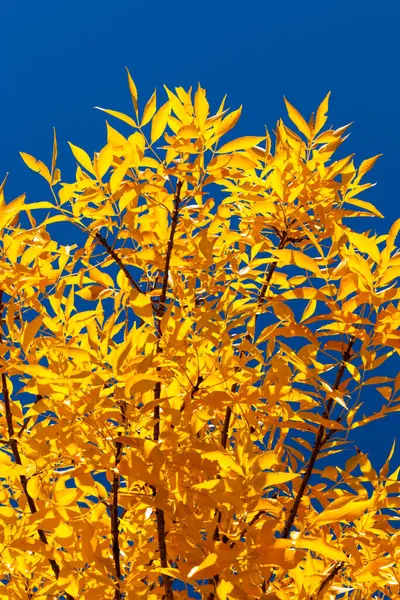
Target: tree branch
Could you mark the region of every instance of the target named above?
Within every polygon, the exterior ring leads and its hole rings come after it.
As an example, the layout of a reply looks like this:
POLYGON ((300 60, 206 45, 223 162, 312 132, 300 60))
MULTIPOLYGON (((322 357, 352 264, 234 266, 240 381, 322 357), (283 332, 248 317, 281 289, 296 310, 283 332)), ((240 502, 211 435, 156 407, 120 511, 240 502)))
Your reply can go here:
MULTIPOLYGON (((165 261, 164 271, 160 296, 157 308, 156 307, 155 316, 158 340, 157 348, 157 352, 161 352, 159 343, 162 337, 161 324, 161 320, 166 310, 166 300, 171 259, 174 243, 175 234, 178 222, 181 197, 181 193, 183 182, 178 181, 174 198, 174 205, 165 261)), ((160 556, 161 568, 168 568, 168 558, 166 542, 165 519, 164 511, 160 508, 156 508, 156 516, 158 540, 158 544, 160 556)), ((164 587, 167 600, 174 600, 174 595, 172 585, 172 578, 168 575, 162 574, 162 582, 164 587)), ((158 403, 154 409, 154 418, 155 422, 153 434, 153 439, 157 442, 160 436, 160 407, 158 403)), ((154 390, 154 398, 156 401, 160 400, 161 394, 161 382, 157 381, 154 390)), ((157 493, 155 485, 151 487, 154 498, 157 493)))
POLYGON ((130 283, 133 288, 134 289, 141 294, 145 294, 140 288, 126 267, 121 259, 116 252, 110 245, 107 241, 100 233, 96 231, 95 238, 105 248, 107 252, 113 259, 126 276, 130 283))
POLYGON ((119 442, 116 443, 115 461, 112 488, 112 501, 110 513, 111 513, 111 525, 112 547, 112 553, 114 562, 115 576, 115 587, 114 600, 121 600, 122 596, 120 582, 122 578, 121 573, 120 555, 119 534, 119 500, 118 496, 120 485, 120 476, 118 470, 118 466, 122 457, 123 444, 119 442))
POLYGON ((326 577, 321 583, 318 589, 314 600, 322 600, 328 588, 333 581, 336 575, 342 570, 344 566, 344 562, 339 562, 334 566, 330 572, 326 577))
MULTIPOLYGON (((277 266, 278 261, 274 261, 273 263, 270 263, 267 273, 265 281, 258 295, 257 303, 261 304, 269 287, 272 277, 277 266)), ((226 449, 228 438, 228 434, 232 412, 232 408, 228 406, 226 410, 225 417, 221 434, 221 444, 225 450, 226 449)), ((277 249, 283 249, 286 243, 288 243, 291 238, 288 237, 288 231, 284 231, 280 236, 280 242, 277 249)), ((213 535, 213 540, 218 541, 219 539, 219 524, 221 521, 222 515, 220 510, 218 516, 218 523, 213 535)), ((237 383, 232 386, 232 392, 236 393, 240 387, 237 383)), ((235 373, 239 371, 240 367, 235 367, 235 373)), ((257 324, 258 312, 255 318, 257 324)), ((224 536, 224 542, 229 539, 224 536)), ((240 352, 240 359, 244 353, 240 352)))
MULTIPOLYGON (((326 431, 324 426, 320 425, 315 438, 313 449, 310 459, 307 466, 306 471, 285 525, 281 538, 288 538, 291 528, 296 517, 303 496, 312 474, 317 457, 325 442, 324 437, 325 431, 326 431)), ((350 359, 352 348, 355 342, 355 337, 352 336, 342 357, 342 361, 338 370, 334 385, 332 390, 337 390, 343 376, 346 364, 350 359)), ((334 402, 332 397, 327 402, 323 415, 323 418, 328 419, 334 402)))
MULTIPOLYGON (((7 385, 6 376, 4 372, 1 375, 1 384, 6 417, 7 428, 9 439, 9 444, 16 464, 22 466, 22 462, 17 441, 14 437, 15 432, 13 424, 11 408, 11 402, 7 385)), ((19 479, 31 513, 32 515, 38 511, 34 500, 28 491, 27 485, 28 481, 27 477, 21 473, 19 479)), ((4 307, 3 300, 3 293, 0 289, 0 343, 3 343, 3 311, 4 307)), ((49 558, 48 560, 56 580, 60 573, 60 568, 56 560, 49 558)), ((43 529, 39 528, 38 533, 41 542, 48 545, 47 537, 43 529)), ((64 591, 66 600, 75 600, 68 592, 64 591)))

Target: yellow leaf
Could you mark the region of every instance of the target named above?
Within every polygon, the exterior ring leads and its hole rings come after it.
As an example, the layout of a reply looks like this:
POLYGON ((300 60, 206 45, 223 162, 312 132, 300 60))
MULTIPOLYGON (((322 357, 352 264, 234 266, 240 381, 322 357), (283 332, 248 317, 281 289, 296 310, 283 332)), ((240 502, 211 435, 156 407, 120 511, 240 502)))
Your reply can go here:
POLYGON ((171 110, 171 104, 168 100, 157 112, 154 117, 152 121, 151 132, 151 142, 154 143, 158 139, 159 139, 164 132, 168 122, 168 118, 170 114, 171 110))
POLYGON ((57 147, 56 130, 57 129, 53 128, 53 145, 52 160, 51 173, 54 178, 54 176, 58 152, 57 147))
POLYGON ((67 538, 71 537, 74 533, 73 529, 69 524, 65 523, 61 523, 55 528, 54 533, 56 537, 61 538, 67 538))
POLYGON ((132 78, 128 69, 127 67, 126 69, 128 77, 128 83, 134 107, 136 114, 138 114, 138 95, 136 86, 132 78))
POLYGON ((41 497, 40 486, 40 478, 37 476, 33 476, 28 479, 27 486, 27 490, 29 495, 35 500, 36 500, 41 497))
POLYGON ((383 218, 383 215, 372 203, 365 201, 360 200, 356 198, 347 198, 345 195, 344 200, 347 204, 351 204, 360 208, 367 210, 375 215, 380 218, 383 218))
POLYGON ((243 136, 245 137, 238 138, 227 143, 220 148, 217 152, 220 153, 226 153, 233 152, 239 150, 244 150, 256 146, 266 139, 265 136, 261 137, 255 136, 243 136))
POLYGON ((299 537, 292 541, 293 545, 297 548, 302 548, 310 550, 319 554, 331 560, 339 561, 343 561, 348 562, 348 557, 342 551, 329 544, 322 539, 318 538, 311 538, 307 536, 299 537))
POLYGON ((202 454, 203 458, 212 461, 216 461, 223 470, 228 472, 231 470, 239 474, 243 474, 242 468, 241 468, 227 452, 217 451, 212 451, 210 452, 206 452, 202 454))
POLYGON ((315 121, 315 125, 313 133, 314 137, 315 137, 325 124, 327 119, 327 114, 328 110, 329 100, 331 92, 329 92, 319 106, 317 110, 315 121))
POLYGON ((130 161, 126 160, 118 166, 114 171, 110 178, 110 184, 111 194, 115 194, 120 187, 123 180, 128 170, 129 166, 129 162, 130 161))
POLYGON ((47 166, 41 161, 36 159, 29 154, 20 151, 20 155, 24 161, 27 166, 32 170, 38 173, 50 184, 51 182, 51 175, 47 166))
POLYGON ((125 361, 130 352, 132 348, 132 341, 129 337, 128 339, 121 343, 118 348, 113 357, 112 364, 115 374, 118 375, 121 371, 125 361))
POLYGON ((375 163, 382 155, 383 154, 379 154, 372 157, 363 161, 360 166, 358 170, 358 175, 361 180, 362 175, 363 176, 370 170, 372 169, 375 163))
POLYGON ((88 154, 82 149, 69 142, 70 147, 74 156, 78 162, 79 163, 88 171, 92 174, 94 174, 92 163, 88 154))
POLYGON ((377 264, 380 260, 380 254, 378 246, 372 238, 369 238, 365 235, 353 232, 348 231, 347 234, 349 240, 360 252, 368 254, 377 264))
POLYGON ((310 271, 319 277, 323 277, 318 265, 316 261, 312 258, 306 255, 299 251, 292 250, 286 249, 281 250, 270 250, 271 253, 277 256, 278 260, 287 264, 293 264, 305 270, 310 271))
POLYGON ((276 456, 275 452, 271 451, 265 451, 257 457, 255 462, 252 468, 252 472, 257 473, 261 471, 266 469, 270 469, 274 466, 278 464, 277 456, 276 456))
POLYGON ((153 314, 153 308, 150 298, 144 294, 137 293, 133 291, 130 297, 129 303, 134 309, 135 314, 139 317, 143 319, 151 319, 153 314))
POLYGON ((294 106, 293 106, 284 98, 289 117, 299 130, 304 134, 307 139, 311 139, 311 135, 309 126, 305 120, 297 110, 294 106))
POLYGON ((217 554, 211 552, 202 562, 201 564, 192 568, 188 574, 188 579, 199 573, 211 568, 212 575, 216 569, 215 565, 217 561, 217 554))
POLYGON ((100 285, 92 285, 90 286, 85 287, 77 292, 76 293, 77 295, 85 300, 90 301, 96 300, 98 299, 100 294, 104 291, 104 287, 100 285))
POLYGON ((194 103, 195 113, 198 125, 201 131, 203 131, 209 112, 209 104, 206 98, 206 94, 205 90, 200 87, 199 85, 195 95, 194 103))
POLYGON ((3 204, 0 208, 0 230, 4 229, 4 228, 8 227, 13 220, 16 215, 21 211, 24 205, 25 195, 22 195, 14 200, 10 203, 6 205, 3 204))
POLYGON ((102 148, 97 157, 97 170, 99 179, 101 179, 106 173, 110 167, 112 163, 113 159, 113 150, 111 144, 108 144, 102 148))
POLYGON ((371 507, 371 499, 367 500, 351 500, 346 504, 338 508, 324 511, 318 515, 314 522, 315 525, 321 525, 333 523, 340 521, 348 522, 360 517, 363 513, 371 507))
POLYGON ((55 491, 54 495, 55 497, 56 503, 62 506, 69 506, 75 503, 78 496, 78 492, 77 488, 68 488, 64 487, 64 483, 63 480, 59 480, 55 486, 55 491))
POLYGON ((396 247, 396 238, 399 233, 400 229, 400 218, 394 222, 390 228, 389 233, 387 237, 386 243, 386 247, 383 252, 384 261, 386 264, 389 259, 391 254, 396 247))
POLYGON ((18 368, 21 372, 26 373, 34 377, 39 380, 46 381, 53 381, 59 378, 59 374, 55 373, 49 369, 40 365, 22 365, 18 368))
POLYGON ((137 393, 141 394, 153 389, 156 383, 159 379, 159 377, 143 374, 132 376, 126 383, 125 388, 125 392, 127 396, 131 396, 137 393))
POLYGON ((91 268, 88 274, 93 281, 106 288, 110 288, 114 287, 114 282, 110 275, 109 275, 105 272, 95 267, 96 268, 91 268))
POLYGON ((24 330, 23 338, 22 343, 22 348, 26 354, 35 336, 39 330, 41 326, 43 319, 43 315, 39 315, 28 324, 27 324, 24 330))
POLYGON ((300 476, 296 473, 278 472, 263 472, 264 477, 263 480, 264 481, 263 486, 264 488, 282 484, 290 481, 300 476))
POLYGON ((311 299, 308 303, 304 311, 301 319, 301 323, 311 317, 314 313, 317 305, 317 301, 315 299, 311 299))
MULTIPOLYGON (((225 119, 218 123, 214 127, 214 135, 218 138, 224 135, 235 126, 241 115, 242 107, 239 107, 238 109, 227 115, 225 119)), ((210 141, 210 145, 213 143, 210 141)))
POLYGON ((225 580, 221 580, 218 585, 217 590, 217 597, 221 600, 227 600, 228 596, 232 591, 234 589, 234 585, 230 582, 225 580))
POLYGON ((156 89, 145 106, 144 110, 141 123, 141 127, 145 126, 152 118, 156 111, 156 89))
POLYGON ((87 350, 83 348, 74 347, 66 346, 58 346, 56 349, 62 354, 69 357, 74 359, 80 362, 89 362, 95 360, 95 356, 87 350))
POLYGON ((111 115, 120 120, 126 123, 132 127, 137 129, 137 125, 133 119, 127 115, 121 112, 109 109, 106 109, 96 106, 96 109, 111 115))

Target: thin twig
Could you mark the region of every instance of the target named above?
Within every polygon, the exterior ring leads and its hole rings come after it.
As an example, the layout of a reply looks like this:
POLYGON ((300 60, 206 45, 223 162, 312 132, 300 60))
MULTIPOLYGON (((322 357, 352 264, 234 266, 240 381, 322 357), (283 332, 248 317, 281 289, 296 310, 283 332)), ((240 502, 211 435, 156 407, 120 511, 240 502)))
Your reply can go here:
POLYGON ((95 239, 99 241, 103 246, 119 267, 123 272, 129 281, 131 285, 135 290, 141 294, 145 294, 144 293, 134 279, 128 270, 126 266, 116 252, 110 245, 107 241, 100 233, 101 232, 96 232, 95 239))
POLYGON ((342 570, 344 566, 344 562, 340 562, 335 565, 326 577, 321 583, 316 593, 314 600, 322 600, 328 588, 334 579, 337 574, 342 570))
MULTIPOLYGON (((174 206, 165 260, 164 271, 160 296, 158 305, 155 311, 155 316, 158 339, 157 352, 161 352, 159 343, 162 337, 161 324, 161 320, 166 310, 166 301, 171 258, 174 244, 174 238, 178 222, 181 197, 181 192, 183 183, 179 181, 176 187, 176 191, 174 197, 174 206)), ((163 509, 156 507, 156 514, 158 543, 161 567, 168 568, 168 556, 166 542, 165 517, 163 509)), ((174 595, 172 585, 172 578, 168 575, 162 574, 162 582, 164 587, 167 600, 174 600, 174 595)), ((154 409, 154 418, 155 422, 153 434, 153 439, 157 442, 160 437, 160 406, 158 403, 154 409)), ((161 397, 161 382, 157 381, 154 390, 154 398, 157 402, 161 397)), ((155 485, 151 487, 154 498, 157 493, 155 485)))
MULTIPOLYGON (((273 261, 269 266, 265 281, 259 293, 257 301, 260 305, 264 299, 277 265, 278 261, 273 261)), ((232 414, 232 409, 229 405, 226 410, 221 436, 221 444, 225 450, 227 445, 230 422, 232 414)), ((278 246, 279 250, 284 248, 285 244, 289 242, 288 232, 284 231, 280 237, 280 242, 278 246)), ((213 535, 213 540, 218 541, 219 539, 219 526, 222 516, 219 510, 218 517, 218 523, 213 535)), ((239 386, 237 383, 232 386, 232 393, 237 393, 239 386)), ((235 373, 241 369, 237 366, 235 369, 235 373)), ((256 330, 257 318, 259 313, 257 313, 256 318, 255 328, 256 330)), ((242 351, 239 356, 242 357, 243 353, 242 351)))
MULTIPOLYGON (((313 471, 315 463, 322 448, 325 442, 324 435, 326 430, 324 426, 321 424, 317 432, 311 456, 309 461, 301 484, 290 512, 284 528, 282 532, 282 538, 288 538, 292 526, 297 515, 298 510, 313 471)), ((333 389, 335 392, 339 386, 344 373, 345 367, 351 356, 352 349, 355 342, 355 337, 352 336, 343 354, 341 363, 337 373, 333 389)), ((328 419, 330 415, 334 400, 332 396, 327 403, 323 415, 323 419, 328 419)))
POLYGON ((111 520, 112 550, 115 574, 115 587, 114 600, 121 600, 122 596, 120 582, 122 578, 121 573, 119 534, 119 500, 120 476, 118 470, 118 468, 122 455, 123 444, 120 442, 116 442, 116 446, 114 470, 112 488, 111 520))

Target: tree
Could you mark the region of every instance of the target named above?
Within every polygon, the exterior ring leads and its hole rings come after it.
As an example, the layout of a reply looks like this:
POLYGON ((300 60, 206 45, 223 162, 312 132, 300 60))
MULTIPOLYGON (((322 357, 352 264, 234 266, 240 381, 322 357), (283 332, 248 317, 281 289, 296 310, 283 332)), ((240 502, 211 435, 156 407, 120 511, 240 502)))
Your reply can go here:
POLYGON ((120 122, 124 135, 107 123, 107 144, 92 158, 82 149, 70 143, 77 164, 75 181, 61 182, 55 133, 51 167, 23 152, 23 161, 49 183, 49 199, 27 203, 25 195, 5 204, 3 182, 1 212, 1 382, 3 399, 1 419, 1 564, 3 576, 0 598, 29 599, 55 598, 82 599, 174 598, 299 600, 393 598, 399 596, 399 469, 389 468, 393 450, 379 472, 351 441, 352 431, 399 409, 400 377, 383 376, 381 366, 399 354, 399 255, 395 242, 400 220, 384 235, 352 230, 349 219, 382 216, 374 206, 358 196, 372 184, 362 182, 377 156, 356 167, 351 156, 335 159, 348 127, 326 129, 329 94, 308 122, 286 101, 289 117, 299 133, 278 120, 273 146, 269 133, 221 141, 239 119, 241 111, 225 109, 225 99, 211 117, 204 89, 166 91, 168 100, 157 110, 155 92, 147 103, 140 119, 136 86, 128 72, 135 117, 102 109, 120 122), (68 246, 56 242, 62 227, 73 227, 75 243, 68 246), (345 465, 334 464, 343 447, 353 451, 345 465))

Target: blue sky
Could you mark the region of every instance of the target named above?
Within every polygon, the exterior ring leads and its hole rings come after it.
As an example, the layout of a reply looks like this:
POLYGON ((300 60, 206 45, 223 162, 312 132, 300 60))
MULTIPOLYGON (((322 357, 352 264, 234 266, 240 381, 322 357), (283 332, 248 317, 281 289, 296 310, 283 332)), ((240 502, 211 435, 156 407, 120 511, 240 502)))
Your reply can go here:
MULTIPOLYGON (((46 192, 38 177, 27 170, 17 152, 26 151, 48 163, 51 157, 52 127, 57 127, 60 149, 60 166, 66 164, 71 170, 74 163, 67 147, 68 140, 91 152, 103 145, 105 137, 104 114, 92 109, 95 105, 125 111, 131 108, 124 67, 128 66, 137 84, 143 107, 156 85, 162 95, 162 85, 190 87, 200 81, 214 105, 227 93, 230 107, 244 106, 243 116, 237 128, 237 135, 259 135, 265 124, 272 129, 277 119, 285 114, 283 99, 284 94, 305 116, 313 111, 328 91, 332 91, 329 123, 339 126, 354 121, 346 151, 355 154, 357 162, 378 153, 384 153, 370 176, 379 184, 363 197, 374 203, 387 218, 374 224, 381 233, 387 231, 392 221, 400 216, 396 175, 398 171, 398 143, 400 138, 399 101, 400 44, 399 39, 400 5, 397 1, 339 0, 327 3, 322 0, 285 1, 249 0, 183 2, 179 0, 144 2, 121 0, 110 2, 103 0, 67 0, 30 2, 22 0, 2 4, 2 32, 0 39, 0 82, 1 96, 0 179, 8 171, 7 199, 26 191, 31 201, 43 199, 46 192)), ((376 424, 361 440, 361 445, 381 462, 387 454, 400 419, 396 418, 376 424)))

